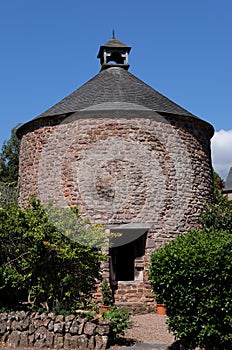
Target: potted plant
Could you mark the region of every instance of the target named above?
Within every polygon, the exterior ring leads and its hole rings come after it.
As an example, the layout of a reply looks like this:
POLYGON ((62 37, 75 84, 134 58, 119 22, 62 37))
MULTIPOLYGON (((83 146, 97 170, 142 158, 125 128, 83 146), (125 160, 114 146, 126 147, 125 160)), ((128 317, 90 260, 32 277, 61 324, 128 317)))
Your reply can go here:
POLYGON ((166 315, 167 313, 166 305, 162 303, 157 304, 159 303, 157 303, 156 308, 157 314, 160 315, 166 315))
POLYGON ((102 304, 100 304, 100 308, 102 312, 105 311, 107 311, 109 308, 113 303, 113 298, 111 289, 107 281, 105 280, 101 283, 100 287, 102 296, 102 304))
POLYGON ((157 294, 156 297, 156 311, 158 315, 165 315, 167 314, 167 310, 166 305, 163 301, 163 299, 161 299, 157 294))

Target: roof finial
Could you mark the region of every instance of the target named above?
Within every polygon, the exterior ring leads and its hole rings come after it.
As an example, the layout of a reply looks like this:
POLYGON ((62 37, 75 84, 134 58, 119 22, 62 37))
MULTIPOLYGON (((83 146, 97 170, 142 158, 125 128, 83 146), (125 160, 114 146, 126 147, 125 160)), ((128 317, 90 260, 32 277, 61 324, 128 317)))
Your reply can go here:
POLYGON ((115 39, 115 30, 113 28, 112 33, 112 39, 115 39))

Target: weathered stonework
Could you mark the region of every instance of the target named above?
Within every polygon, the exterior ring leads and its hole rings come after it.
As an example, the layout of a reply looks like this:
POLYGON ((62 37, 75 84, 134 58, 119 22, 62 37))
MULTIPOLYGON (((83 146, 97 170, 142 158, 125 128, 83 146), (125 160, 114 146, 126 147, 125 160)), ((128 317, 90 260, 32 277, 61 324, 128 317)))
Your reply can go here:
POLYGON ((164 238, 173 234, 184 232, 197 221, 197 212, 202 208, 204 200, 212 200, 212 188, 209 140, 206 133, 202 132, 202 124, 197 125, 195 121, 184 122, 166 117, 167 123, 154 121, 149 119, 123 119, 119 120, 107 119, 84 119, 52 126, 45 126, 24 135, 22 141, 20 159, 20 202, 24 206, 31 195, 37 195, 43 202, 53 200, 62 205, 78 205, 79 213, 95 223, 114 224, 133 222, 152 222, 156 231, 156 236, 164 238))
MULTIPOLYGON (((149 264, 150 253, 190 228, 198 225, 198 213, 203 207, 203 202, 212 200, 212 172, 210 156, 210 143, 207 129, 204 124, 195 120, 180 118, 173 116, 164 116, 161 121, 147 118, 122 118, 117 120, 108 118, 77 119, 59 123, 50 126, 45 125, 25 133, 22 139, 20 158, 20 205, 26 205, 27 201, 32 194, 40 198, 43 203, 53 200, 58 204, 64 206, 70 205, 79 207, 79 213, 93 223, 100 223, 108 225, 123 224, 133 222, 149 222, 153 225, 148 234, 146 245, 146 265, 149 264)), ((125 283, 119 284, 115 294, 115 298, 118 304, 136 305, 136 301, 145 305, 146 310, 152 309, 150 285, 146 284, 147 279, 144 273, 143 281, 134 281, 130 290, 125 283)))
POLYGON ((98 319, 94 321, 89 321, 86 319, 79 318, 74 315, 69 315, 65 317, 61 315, 55 315, 51 313, 47 315, 46 314, 32 313, 21 311, 19 312, 4 313, 0 314, 0 341, 2 346, 10 348, 42 348, 59 349, 63 348, 68 349, 106 349, 110 341, 110 325, 106 321, 102 321, 98 319))

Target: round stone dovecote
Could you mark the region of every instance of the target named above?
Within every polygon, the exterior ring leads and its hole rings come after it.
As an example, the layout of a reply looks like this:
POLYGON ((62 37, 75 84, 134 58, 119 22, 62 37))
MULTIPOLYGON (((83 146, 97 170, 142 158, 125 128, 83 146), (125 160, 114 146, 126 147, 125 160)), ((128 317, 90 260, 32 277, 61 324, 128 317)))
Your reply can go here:
POLYGON ((213 132, 212 126, 174 103, 128 72, 128 55, 131 48, 114 38, 100 48, 98 56, 101 63, 101 70, 97 75, 70 95, 44 113, 20 127, 17 134, 21 137, 20 166, 20 205, 25 206, 30 196, 35 195, 45 204, 50 200, 61 206, 78 206, 80 214, 91 222, 105 224, 107 228, 113 232, 122 231, 123 240, 109 249, 110 261, 109 277, 117 302, 137 308, 151 309, 153 301, 147 277, 147 269, 150 253, 178 235, 197 225, 199 212, 203 207, 205 201, 211 201, 213 196, 212 173, 210 142, 213 132))

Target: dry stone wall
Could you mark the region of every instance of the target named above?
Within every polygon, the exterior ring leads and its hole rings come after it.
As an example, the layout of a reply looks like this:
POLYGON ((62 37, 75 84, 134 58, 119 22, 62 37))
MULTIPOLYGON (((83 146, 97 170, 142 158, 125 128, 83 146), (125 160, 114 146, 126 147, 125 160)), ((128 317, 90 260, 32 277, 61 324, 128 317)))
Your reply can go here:
POLYGON ((18 312, 4 313, 0 314, 0 339, 2 346, 10 348, 33 348, 76 349, 106 349, 109 339, 110 329, 109 324, 105 321, 100 322, 99 320, 94 322, 79 318, 73 315, 66 316, 50 314, 29 313, 29 312, 20 311, 18 312))

